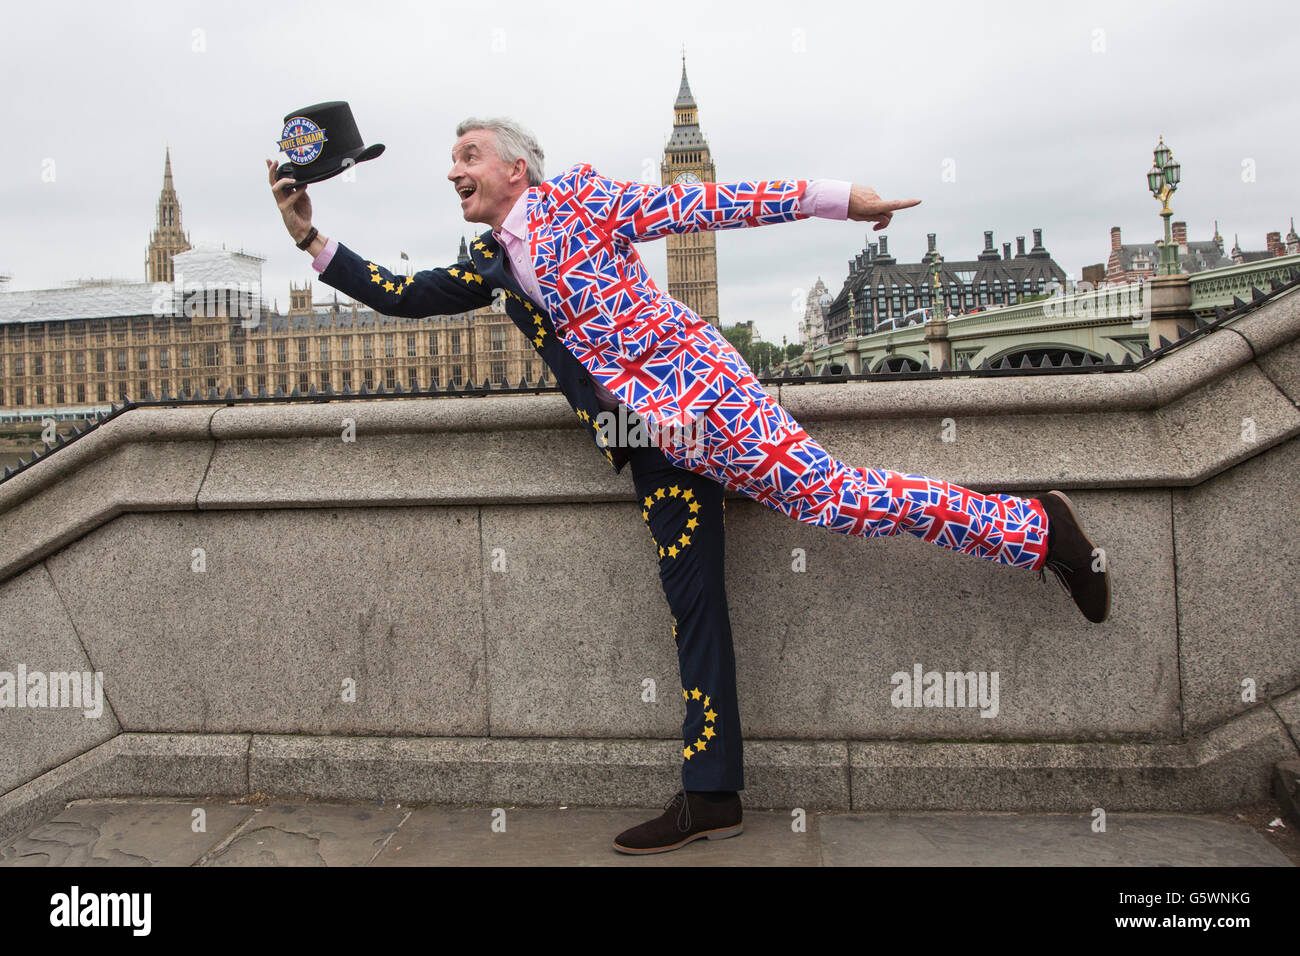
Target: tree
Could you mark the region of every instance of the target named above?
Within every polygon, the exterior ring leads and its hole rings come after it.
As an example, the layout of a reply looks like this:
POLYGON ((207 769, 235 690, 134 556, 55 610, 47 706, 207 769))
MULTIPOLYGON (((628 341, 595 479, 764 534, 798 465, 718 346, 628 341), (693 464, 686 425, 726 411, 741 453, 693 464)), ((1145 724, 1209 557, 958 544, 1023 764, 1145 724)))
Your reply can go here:
MULTIPOLYGON (((749 367, 756 372, 760 371, 765 367, 771 367, 779 365, 788 351, 789 346, 784 352, 780 345, 756 339, 752 328, 747 322, 721 329, 723 335, 739 353, 749 367)), ((794 346, 801 351, 803 346, 794 346)))
POLYGON ((746 324, 741 324, 720 329, 722 334, 749 364, 752 342, 752 329, 746 324))
POLYGON ((779 364, 783 360, 781 346, 763 341, 759 341, 753 344, 752 349, 754 360, 750 363, 752 369, 760 369, 779 364))

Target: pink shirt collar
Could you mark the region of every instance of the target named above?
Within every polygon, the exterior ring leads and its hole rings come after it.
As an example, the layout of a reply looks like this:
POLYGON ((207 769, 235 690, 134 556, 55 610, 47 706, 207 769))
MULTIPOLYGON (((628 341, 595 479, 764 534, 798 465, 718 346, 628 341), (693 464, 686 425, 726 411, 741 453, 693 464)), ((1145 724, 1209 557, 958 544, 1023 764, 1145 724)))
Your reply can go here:
POLYGON ((501 239, 501 232, 507 233, 519 241, 523 241, 526 237, 525 227, 526 223, 526 208, 528 188, 521 194, 503 222, 500 231, 493 230, 493 235, 500 243, 501 239))

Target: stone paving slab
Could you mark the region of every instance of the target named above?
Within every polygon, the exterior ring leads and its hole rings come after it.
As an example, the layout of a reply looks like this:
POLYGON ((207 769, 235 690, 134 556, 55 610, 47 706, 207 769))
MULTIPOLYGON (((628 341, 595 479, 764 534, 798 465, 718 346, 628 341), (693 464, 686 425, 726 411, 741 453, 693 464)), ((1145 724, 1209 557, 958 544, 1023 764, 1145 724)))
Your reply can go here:
POLYGON ((509 866, 513 865, 572 866, 611 865, 665 866, 818 866, 817 837, 811 815, 808 833, 792 834, 788 815, 777 811, 746 811, 743 834, 718 841, 698 840, 676 851, 634 857, 612 850, 612 840, 617 834, 663 811, 626 809, 506 809, 504 833, 492 831, 492 809, 431 807, 418 810, 374 862, 380 866, 509 866))
POLYGON ((189 866, 255 813, 252 807, 218 803, 193 802, 189 803, 128 800, 120 801, 77 801, 7 846, 0 848, 0 866, 189 866), (196 833, 194 811, 200 807, 204 812, 203 830, 196 833))
POLYGON ((208 866, 362 866, 371 863, 412 812, 401 809, 312 804, 277 806, 255 809, 251 818, 220 847, 199 863, 208 866))
POLYGON ((999 814, 929 813, 921 814, 828 815, 821 824, 822 849, 825 865, 891 866, 1292 866, 1285 856, 1251 829, 1206 818, 1160 815, 1109 815, 1104 833, 1092 831, 1092 816, 1075 814, 999 814))
POLYGON ((1082 814, 957 813, 809 813, 805 832, 794 831, 788 811, 745 811, 745 833, 723 841, 696 841, 674 852, 634 857, 616 853, 610 844, 616 834, 661 812, 622 808, 504 808, 504 830, 492 826, 502 815, 489 807, 420 807, 300 803, 263 805, 146 799, 80 800, 0 849, 0 866, 601 866, 610 865, 671 866, 1291 866, 1300 856, 1275 846, 1255 828, 1207 816, 1163 814, 1110 814, 1105 833, 1092 833, 1090 816, 1082 814), (206 812, 206 832, 195 833, 191 824, 196 807, 206 812))

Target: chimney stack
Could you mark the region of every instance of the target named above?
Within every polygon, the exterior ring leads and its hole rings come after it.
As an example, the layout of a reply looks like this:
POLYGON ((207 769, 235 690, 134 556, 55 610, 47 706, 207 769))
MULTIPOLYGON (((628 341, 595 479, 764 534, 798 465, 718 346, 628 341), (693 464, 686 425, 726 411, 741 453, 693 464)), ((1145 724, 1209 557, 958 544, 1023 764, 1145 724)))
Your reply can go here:
POLYGON ((1035 253, 1046 252, 1042 244, 1042 228, 1035 228, 1032 230, 1033 238, 1033 246, 1031 249, 1031 254, 1035 253))
POLYGON ((867 248, 868 250, 868 262, 869 262, 875 259, 877 255, 877 244, 873 242, 868 244, 867 248))
POLYGON ((1016 236, 1016 243, 1017 248, 1016 257, 1017 258, 1025 256, 1025 236, 1016 236))
POLYGON ((1187 241, 1186 221, 1174 221, 1171 228, 1173 242, 1178 245, 1186 245, 1187 241))
POLYGON ((987 229, 984 233, 984 248, 978 256, 978 260, 983 261, 997 261, 999 257, 993 243, 993 232, 987 229))
POLYGON ((933 255, 936 251, 936 234, 934 233, 927 234, 928 254, 933 255))
POLYGON ((881 257, 888 257, 887 236, 882 235, 879 239, 879 253, 881 257))
POLYGON ((1115 226, 1110 229, 1111 239, 1111 251, 1119 251, 1121 247, 1121 227, 1115 226))
POLYGON ((1011 242, 1005 242, 1002 244, 1003 252, 1003 260, 1011 260, 1011 242))
POLYGON ((1285 255, 1285 248, 1282 242, 1280 231, 1266 233, 1266 247, 1270 256, 1280 256, 1285 255))

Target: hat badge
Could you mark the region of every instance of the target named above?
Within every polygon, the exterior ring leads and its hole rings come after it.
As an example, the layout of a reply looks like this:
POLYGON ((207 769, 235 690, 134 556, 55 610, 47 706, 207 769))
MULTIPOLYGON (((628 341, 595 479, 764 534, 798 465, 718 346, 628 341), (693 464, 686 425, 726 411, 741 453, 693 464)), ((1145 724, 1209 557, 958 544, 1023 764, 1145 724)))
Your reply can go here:
POLYGON ((285 123, 278 146, 294 165, 306 165, 316 160, 321 154, 324 144, 327 140, 324 129, 316 125, 311 119, 301 116, 293 116, 285 123))

